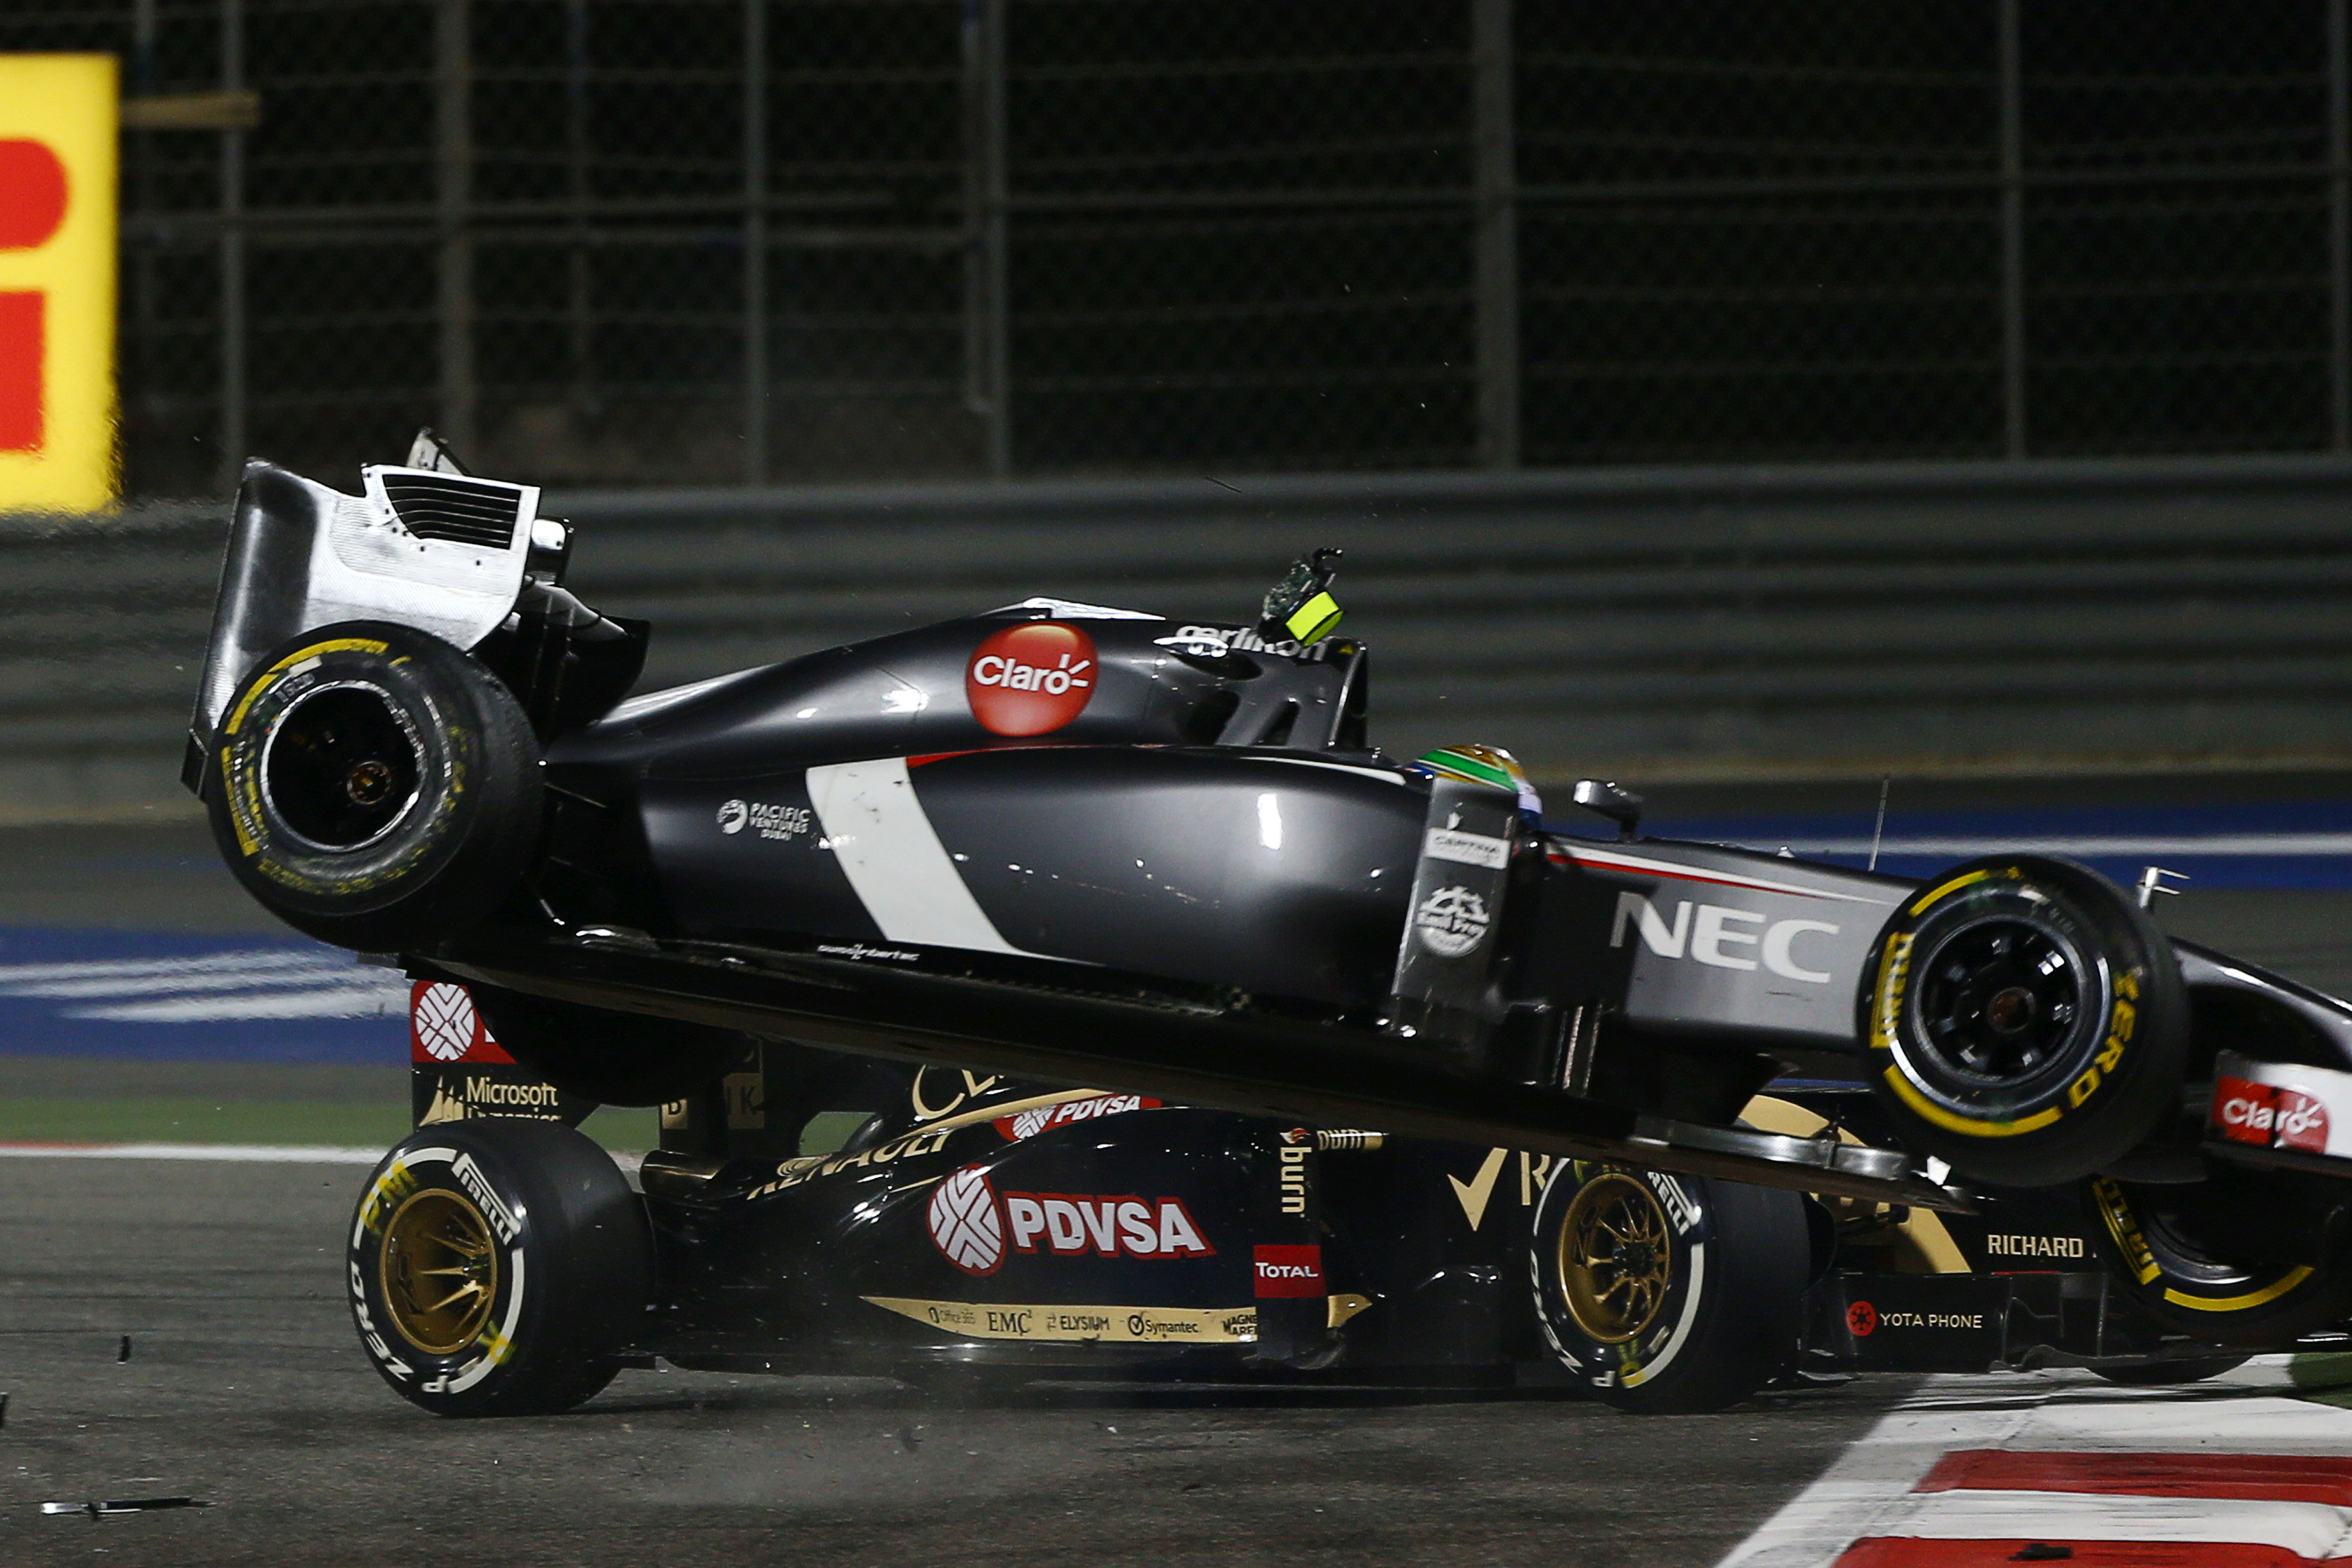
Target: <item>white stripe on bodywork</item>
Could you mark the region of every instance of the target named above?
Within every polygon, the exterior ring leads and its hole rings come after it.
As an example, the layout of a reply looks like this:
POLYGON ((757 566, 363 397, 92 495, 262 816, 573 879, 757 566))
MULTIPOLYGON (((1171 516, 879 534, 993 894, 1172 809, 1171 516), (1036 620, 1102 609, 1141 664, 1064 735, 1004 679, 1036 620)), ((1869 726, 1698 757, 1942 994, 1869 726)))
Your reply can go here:
POLYGON ((1881 899, 1780 881, 1699 865, 1672 863, 1611 851, 1597 850, 1578 843, 1570 848, 1555 842, 1554 854, 1564 854, 1580 864, 1611 871, 1626 871, 1662 876, 1675 879, 1696 881, 1835 900, 1889 905, 1896 900, 1892 898, 1881 899))
POLYGON ((807 792, 828 844, 861 902, 887 941, 1011 954, 1023 952, 1003 939, 969 891, 916 797, 905 758, 894 758, 810 768, 806 774, 807 792))

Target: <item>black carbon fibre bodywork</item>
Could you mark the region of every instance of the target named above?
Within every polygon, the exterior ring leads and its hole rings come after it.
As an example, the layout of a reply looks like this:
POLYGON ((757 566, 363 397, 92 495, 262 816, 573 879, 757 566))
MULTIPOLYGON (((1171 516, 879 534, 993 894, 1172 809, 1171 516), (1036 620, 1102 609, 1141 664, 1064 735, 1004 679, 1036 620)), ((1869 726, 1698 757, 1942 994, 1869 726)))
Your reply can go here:
MULTIPOLYGON (((536 490, 450 476, 446 452, 421 442, 423 470, 370 469, 363 500, 256 464, 238 506, 192 757, 220 751, 223 702, 321 654, 299 640, 359 610, 463 646, 458 673, 511 694, 541 751, 502 747, 500 763, 543 787, 544 813, 454 837, 509 896, 435 902, 423 850, 334 908, 304 909, 317 931, 392 947, 413 974, 481 982, 523 996, 915 1062, 1088 1083, 1307 1126, 1348 1125, 1933 1206, 1965 1205, 1907 1151, 1739 1128, 1740 1107, 1790 1068, 1870 1078, 1856 1015, 1875 942, 1916 888, 1906 880, 1727 847, 1640 838, 1631 797, 1617 797, 1617 841, 1559 831, 1507 753, 1473 745, 1409 763, 1376 749, 1368 731, 1368 654, 1349 638, 1269 643, 1253 627, 1040 598, 609 705, 643 655, 646 628, 598 616, 559 586, 570 531, 535 515, 536 490), (500 550, 414 533, 393 492, 470 488, 503 521, 500 550), (292 637, 276 666, 247 668, 263 632, 292 637)), ((2184 953, 2198 1033, 2191 1091, 2221 1050, 2352 1068, 2352 1011, 2235 963, 2184 953)), ((2153 1140, 2163 1180, 2193 1175, 2195 1131, 2153 1140)), ((250 835, 221 840, 233 865, 281 854, 250 835)), ((219 767, 189 773, 226 821, 219 767)))
MULTIPOLYGON (((897 635, 627 703, 548 747, 552 813, 531 922, 504 921, 414 957, 426 970, 562 999, 919 1059, 1078 1079, 1309 1122, 1377 1121, 1403 1133, 1490 1139, 1557 1155, 1608 1156, 1823 1191, 1874 1191, 1929 1205, 1954 1201, 1916 1179, 1810 1169, 1801 1152, 1761 1159, 1685 1131, 1728 1126, 1750 1094, 1782 1070, 1858 1071, 1857 1001, 1872 946, 1911 881, 1721 846, 1540 831, 1503 795, 1433 776, 1363 745, 1364 650, 1347 643, 1313 657, 1257 643, 1246 629, 1036 604, 897 635), (1424 919, 1431 889, 1480 911, 1462 956, 1436 955, 1424 919), (1015 669, 1092 683, 1004 699, 980 682, 1015 669), (1431 970, 1448 996, 1449 1023, 1403 994, 1431 970), (1430 854, 1443 832, 1490 858, 1492 872, 1430 854), (1463 805, 1500 800, 1499 826, 1463 836, 1463 805)), ((2263 992, 2268 976, 2189 959, 2199 986, 2263 992)))

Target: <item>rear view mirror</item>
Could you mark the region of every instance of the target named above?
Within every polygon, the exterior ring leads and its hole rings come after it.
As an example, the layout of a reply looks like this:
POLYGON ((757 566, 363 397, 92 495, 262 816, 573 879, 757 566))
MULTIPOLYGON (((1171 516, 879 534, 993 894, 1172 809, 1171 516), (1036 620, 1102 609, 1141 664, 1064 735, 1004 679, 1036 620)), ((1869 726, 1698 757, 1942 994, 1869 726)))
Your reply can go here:
POLYGON ((1602 816, 1619 824, 1621 838, 1630 840, 1635 837, 1643 809, 1643 798, 1612 781, 1585 779, 1575 784, 1572 798, 1575 804, 1602 816))

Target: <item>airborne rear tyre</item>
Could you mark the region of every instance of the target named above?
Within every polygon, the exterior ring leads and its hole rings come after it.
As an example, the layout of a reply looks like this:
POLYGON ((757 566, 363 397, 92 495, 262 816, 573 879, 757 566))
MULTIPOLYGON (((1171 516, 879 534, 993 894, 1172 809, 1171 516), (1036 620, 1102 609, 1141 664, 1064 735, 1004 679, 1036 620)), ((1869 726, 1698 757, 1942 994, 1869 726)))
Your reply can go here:
POLYGON ((236 689, 214 742, 205 795, 215 838, 232 872, 259 901, 296 928, 333 944, 362 950, 394 950, 425 945, 476 923, 518 883, 539 834, 541 794, 539 746, 525 714, 503 683, 465 652, 425 632, 389 623, 349 621, 306 633, 272 650, 236 689))
POLYGON ((644 1207, 607 1153, 581 1133, 553 1121, 491 1118, 419 1128, 388 1152, 363 1192, 351 1234, 347 1264, 351 1305, 363 1349, 382 1376, 404 1398, 435 1414, 456 1416, 552 1414, 573 1408, 606 1386, 643 1331, 653 1287, 653 1247, 644 1207))
POLYGON ((2061 1185, 2107 1167, 2178 1116, 2189 1038, 2186 994, 2171 943, 2120 889, 2090 868, 2057 859, 2020 856, 1989 858, 1953 868, 1898 908, 1875 944, 1857 1000, 1872 1089, 1901 1137, 1969 1178, 2012 1186, 2061 1185))
POLYGON ((1801 1297, 1809 1280, 1810 1237, 1802 1197, 1795 1194, 1703 1178, 1578 1162, 1556 1170, 1534 1216, 1530 1274, 1538 1321, 1559 1363, 1596 1398, 1624 1411, 1645 1414, 1700 1413, 1734 1405, 1787 1370, 1800 1344, 1801 1297))
POLYGON ((2143 1312, 2168 1330, 2225 1345, 2280 1349, 2305 1332, 2343 1323, 2352 1313, 2352 1256, 2347 1256, 2344 1210, 2310 1199, 2295 1186, 2228 1173, 2217 1180, 2184 1185, 2150 1185, 2096 1176, 2084 1184, 2084 1205, 2097 1222, 2091 1228, 2114 1286, 2143 1312))

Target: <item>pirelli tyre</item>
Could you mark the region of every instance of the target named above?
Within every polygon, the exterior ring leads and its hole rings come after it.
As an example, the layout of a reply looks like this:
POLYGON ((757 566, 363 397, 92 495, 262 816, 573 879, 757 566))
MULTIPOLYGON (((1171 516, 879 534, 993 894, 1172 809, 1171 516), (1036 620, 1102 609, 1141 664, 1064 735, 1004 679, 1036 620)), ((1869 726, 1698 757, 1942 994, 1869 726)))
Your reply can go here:
POLYGON ((541 790, 539 744, 519 704, 496 677, 461 650, 426 633, 385 622, 337 623, 288 641, 263 659, 235 691, 214 742, 206 795, 214 835, 227 865, 256 899, 296 928, 339 946, 385 951, 428 944, 482 918, 517 884, 539 834, 541 790))
POLYGON ((2352 1313, 2352 1256, 2345 1214, 2326 1194, 2226 1173, 2218 1181, 2184 1184, 2141 1184, 2099 1176, 2084 1183, 2084 1206, 2094 1217, 2092 1229, 2114 1289, 2161 1326, 2211 1343, 2278 1350, 2310 1331, 2341 1325, 2352 1313))
POLYGON ((2179 1116, 2189 1022, 2179 964, 2169 942, 2122 890, 2090 868, 2054 858, 2014 855, 1974 861, 1933 879, 1895 910, 1866 965, 1857 1002, 1871 1087, 1900 1136, 1971 1179, 2015 1186, 2062 1185, 2107 1167, 2179 1116))
POLYGON ((1737 1403, 1786 1371, 1798 1351, 1811 1244, 1803 1200, 1799 1194, 1697 1177, 1579 1162, 1559 1167, 1538 1202, 1532 1235, 1530 1275, 1538 1320, 1557 1359, 1591 1395, 1629 1413, 1664 1414, 1708 1412, 1737 1403))
POLYGON ((653 1247, 644 1207, 606 1152, 583 1135, 557 1122, 490 1118, 422 1127, 391 1150, 363 1190, 350 1236, 347 1280, 354 1320, 365 1353, 395 1392, 427 1411, 452 1417, 551 1414, 572 1408, 605 1387, 642 1333, 653 1284, 653 1247))

